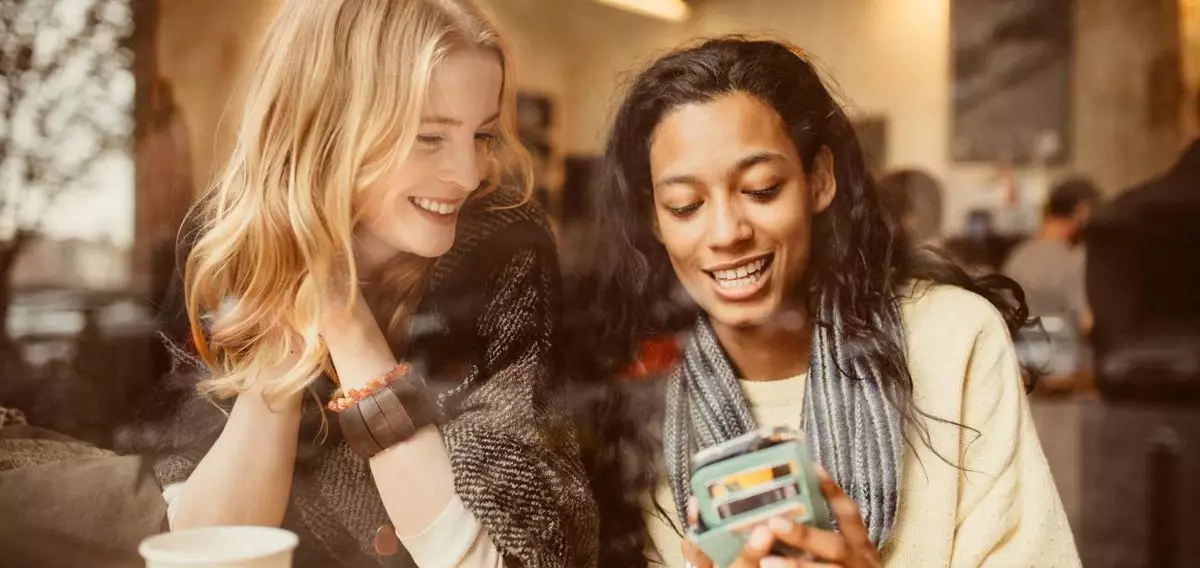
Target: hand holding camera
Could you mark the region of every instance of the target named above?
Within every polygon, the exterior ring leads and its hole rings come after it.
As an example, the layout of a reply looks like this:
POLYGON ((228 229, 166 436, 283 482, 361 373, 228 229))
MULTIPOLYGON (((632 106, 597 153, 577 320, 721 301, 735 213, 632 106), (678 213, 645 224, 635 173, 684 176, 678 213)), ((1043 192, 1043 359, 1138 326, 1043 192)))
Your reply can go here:
POLYGON ((689 534, 683 543, 683 555, 695 568, 820 567, 872 568, 882 566, 878 552, 869 539, 857 506, 819 465, 812 462, 801 436, 787 429, 772 429, 751 433, 702 451, 694 459, 692 486, 693 496, 688 507, 689 534), (833 531, 830 522, 830 511, 841 531, 833 531))

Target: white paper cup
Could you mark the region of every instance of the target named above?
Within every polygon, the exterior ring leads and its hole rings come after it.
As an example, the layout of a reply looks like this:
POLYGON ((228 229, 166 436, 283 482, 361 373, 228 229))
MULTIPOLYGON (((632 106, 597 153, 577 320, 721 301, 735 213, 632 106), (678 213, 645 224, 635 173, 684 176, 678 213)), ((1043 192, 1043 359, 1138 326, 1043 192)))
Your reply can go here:
POLYGON ((291 568, 293 552, 298 543, 298 537, 293 533, 284 529, 253 526, 225 526, 200 528, 156 535, 143 540, 138 551, 145 561, 148 568, 291 568))

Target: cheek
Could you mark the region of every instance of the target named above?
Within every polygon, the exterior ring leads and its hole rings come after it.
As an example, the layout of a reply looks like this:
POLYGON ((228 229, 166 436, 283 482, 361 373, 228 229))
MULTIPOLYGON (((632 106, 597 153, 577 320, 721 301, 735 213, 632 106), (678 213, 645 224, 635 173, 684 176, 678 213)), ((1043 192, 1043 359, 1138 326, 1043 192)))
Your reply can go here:
POLYGON ((797 200, 790 203, 777 203, 778 207, 765 208, 757 215, 756 228, 760 244, 781 250, 785 259, 786 271, 791 274, 803 273, 810 252, 812 218, 805 204, 797 200))
POLYGON ((369 216, 375 216, 396 206, 397 201, 405 198, 413 193, 415 189, 424 185, 424 181, 427 176, 426 169, 419 159, 409 159, 405 163, 389 172, 371 185, 365 188, 356 195, 355 204, 359 209, 369 216))
POLYGON ((700 224, 697 218, 684 223, 668 215, 660 214, 657 218, 657 233, 658 239, 664 248, 672 263, 678 267, 689 265, 696 255, 702 239, 702 234, 699 229, 700 224))
POLYGON ((798 194, 793 197, 781 199, 768 204, 764 204, 754 208, 755 213, 754 218, 755 227, 761 237, 765 237, 777 244, 790 245, 794 243, 806 242, 811 226, 812 219, 808 202, 798 194))

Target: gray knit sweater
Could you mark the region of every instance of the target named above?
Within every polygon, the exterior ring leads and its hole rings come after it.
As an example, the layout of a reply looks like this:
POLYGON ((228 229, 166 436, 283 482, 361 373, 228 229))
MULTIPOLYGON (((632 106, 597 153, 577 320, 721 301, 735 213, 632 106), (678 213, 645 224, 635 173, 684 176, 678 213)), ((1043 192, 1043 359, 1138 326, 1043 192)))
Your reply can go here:
MULTIPOLYGON (((487 531, 508 566, 551 567, 594 566, 598 547, 596 510, 580 460, 578 446, 562 405, 554 396, 551 343, 556 327, 559 277, 553 240, 543 215, 533 204, 519 204, 513 192, 501 190, 467 205, 460 219, 456 244, 435 266, 419 311, 406 358, 422 369, 447 419, 441 428, 451 461, 458 495, 487 531)), ((381 558, 375 555, 371 538, 387 517, 366 462, 351 452, 331 419, 332 433, 322 441, 318 435, 319 411, 314 403, 306 412, 300 435, 296 474, 284 526, 301 534, 296 566, 411 566, 406 554, 381 558)), ((158 417, 141 437, 144 451, 155 453, 155 474, 163 485, 185 481, 221 430, 225 416, 211 404, 190 394, 205 370, 186 345, 171 338, 183 337, 181 312, 164 334, 174 355, 174 371, 163 384, 165 404, 149 415, 158 417)), ((323 380, 313 390, 325 401, 333 385, 323 380)))

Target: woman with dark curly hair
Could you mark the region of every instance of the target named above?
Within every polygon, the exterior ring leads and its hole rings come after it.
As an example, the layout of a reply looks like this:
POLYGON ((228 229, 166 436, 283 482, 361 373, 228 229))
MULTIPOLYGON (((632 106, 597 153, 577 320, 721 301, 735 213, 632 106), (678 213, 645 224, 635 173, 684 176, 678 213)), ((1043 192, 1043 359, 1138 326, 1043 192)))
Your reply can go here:
POLYGON ((669 54, 637 76, 615 118, 594 196, 593 246, 576 295, 588 317, 575 321, 580 382, 621 387, 585 417, 592 482, 603 510, 601 566, 711 564, 683 535, 688 520, 690 466, 694 452, 763 426, 787 426, 803 430, 816 462, 838 532, 826 532, 777 518, 754 528, 735 566, 1078 566, 1070 530, 1032 422, 1011 335, 1028 319, 1022 291, 1004 277, 973 278, 945 257, 913 245, 881 203, 850 122, 803 52, 778 42, 723 37, 669 54), (663 380, 610 381, 624 369, 647 369, 646 345, 662 347, 664 337, 679 347, 678 363, 666 365, 663 380), (800 551, 786 558, 772 556, 778 542, 800 551), (655 393, 630 397, 630 389, 655 393))

